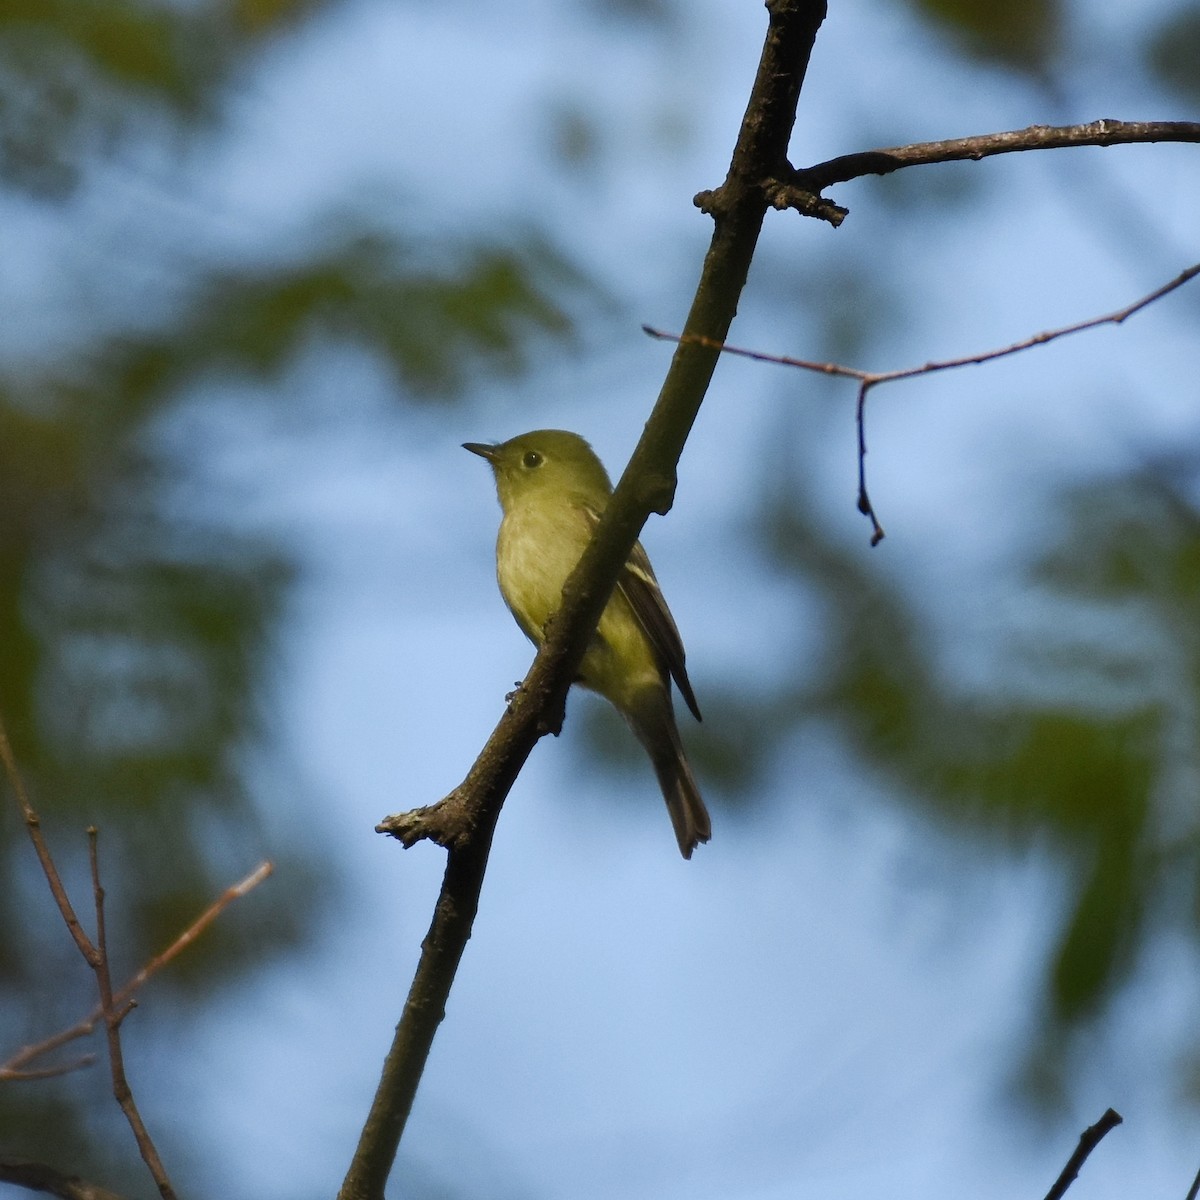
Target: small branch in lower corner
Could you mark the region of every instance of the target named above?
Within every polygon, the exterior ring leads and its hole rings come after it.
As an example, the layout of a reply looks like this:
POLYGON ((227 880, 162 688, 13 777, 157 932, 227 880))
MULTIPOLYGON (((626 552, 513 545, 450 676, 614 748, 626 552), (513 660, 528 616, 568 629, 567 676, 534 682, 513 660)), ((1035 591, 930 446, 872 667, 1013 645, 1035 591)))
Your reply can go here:
POLYGON ((1096 1123, 1084 1130, 1080 1137, 1078 1145, 1044 1200, 1060 1200, 1077 1177, 1082 1166, 1093 1150, 1108 1133, 1122 1123, 1123 1119, 1114 1109, 1108 1108, 1096 1123))

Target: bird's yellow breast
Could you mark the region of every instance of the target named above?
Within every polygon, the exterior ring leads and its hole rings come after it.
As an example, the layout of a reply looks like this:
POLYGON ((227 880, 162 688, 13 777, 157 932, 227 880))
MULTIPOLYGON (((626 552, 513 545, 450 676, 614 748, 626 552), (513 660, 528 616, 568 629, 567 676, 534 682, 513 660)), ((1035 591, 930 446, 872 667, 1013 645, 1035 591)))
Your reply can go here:
POLYGON ((547 621, 560 605, 562 588, 586 546, 588 529, 571 511, 536 505, 518 505, 505 514, 500 527, 497 543, 497 575, 503 597, 523 630, 536 644, 542 642, 547 621))
MULTIPOLYGON (((497 542, 497 573, 503 597, 523 631, 538 646, 543 641, 546 624, 560 606, 564 584, 586 548, 593 528, 580 511, 569 507, 517 506, 504 514, 497 542)), ((627 698, 647 688, 662 687, 662 667, 626 598, 617 590, 602 613, 596 635, 581 664, 579 682, 609 698, 621 708, 627 707, 627 698)))

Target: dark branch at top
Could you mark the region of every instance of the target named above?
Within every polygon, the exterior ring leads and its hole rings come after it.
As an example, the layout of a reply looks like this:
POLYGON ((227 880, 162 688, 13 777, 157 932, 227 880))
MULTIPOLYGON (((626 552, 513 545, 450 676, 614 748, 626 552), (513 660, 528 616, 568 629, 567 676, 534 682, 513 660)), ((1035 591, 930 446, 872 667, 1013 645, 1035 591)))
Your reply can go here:
POLYGON ((817 189, 870 174, 884 175, 908 166, 979 159, 999 154, 1031 150, 1170 141, 1181 142, 1200 142, 1200 122, 1127 122, 1108 119, 1100 119, 1086 124, 1059 127, 1031 126, 1026 129, 896 147, 844 155, 796 172, 796 181, 804 186, 817 189))
POLYGON ((817 217, 837 226, 848 212, 820 194, 823 188, 867 175, 885 175, 906 167, 967 160, 976 161, 994 155, 1032 150, 1171 141, 1200 143, 1200 122, 1132 122, 1102 119, 1084 124, 1058 127, 1032 126, 1025 129, 873 150, 841 156, 806 168, 786 171, 763 181, 769 202, 776 208, 794 208, 802 214, 817 217))

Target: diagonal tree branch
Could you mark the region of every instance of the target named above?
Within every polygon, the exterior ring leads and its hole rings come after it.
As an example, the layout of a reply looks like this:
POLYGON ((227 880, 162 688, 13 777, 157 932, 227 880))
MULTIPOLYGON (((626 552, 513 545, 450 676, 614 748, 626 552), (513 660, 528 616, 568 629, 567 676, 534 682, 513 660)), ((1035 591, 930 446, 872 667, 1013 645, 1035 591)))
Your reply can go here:
POLYGON ((376 828, 410 845, 427 838, 448 848, 448 862, 434 916, 372 1107, 338 1200, 381 1200, 415 1092, 474 920, 493 833, 505 798, 538 738, 561 729, 567 691, 619 571, 650 512, 667 513, 673 500, 676 466, 732 322, 767 208, 792 208, 837 224, 846 212, 819 194, 822 186, 869 173, 886 173, 906 166, 1031 149, 1160 140, 1200 141, 1200 124, 1098 122, 1059 129, 1038 128, 845 157, 798 172, 789 165, 787 148, 809 55, 825 13, 825 0, 767 0, 769 28, 755 83, 725 181, 718 188, 699 193, 694 202, 714 219, 714 231, 693 303, 659 398, 592 542, 564 589, 562 605, 524 682, 463 783, 437 804, 388 817, 376 828))
MULTIPOLYGON (((679 345, 654 409, 589 547, 564 588, 563 603, 525 681, 462 785, 438 804, 388 819, 378 827, 410 845, 426 837, 449 847, 447 866, 434 917, 368 1119, 338 1200, 381 1200, 421 1073, 475 915, 494 828, 505 797, 538 738, 561 727, 566 694, 620 570, 650 512, 667 513, 673 500, 677 463, 719 357, 719 351, 702 345, 679 345)), ((825 0, 768 0, 768 31, 751 95, 724 184, 705 195, 704 209, 713 216, 715 228, 684 332, 722 343, 734 318, 768 204, 763 182, 787 167, 786 153, 809 56, 825 12, 825 0)))

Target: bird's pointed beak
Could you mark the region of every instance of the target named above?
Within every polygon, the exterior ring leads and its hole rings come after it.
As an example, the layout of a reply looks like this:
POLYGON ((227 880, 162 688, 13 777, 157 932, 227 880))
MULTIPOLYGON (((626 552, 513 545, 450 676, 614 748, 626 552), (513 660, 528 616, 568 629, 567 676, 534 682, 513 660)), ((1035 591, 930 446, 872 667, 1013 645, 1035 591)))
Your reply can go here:
POLYGON ((463 443, 462 447, 472 453, 484 458, 491 463, 495 462, 497 446, 493 445, 478 443, 463 443))

